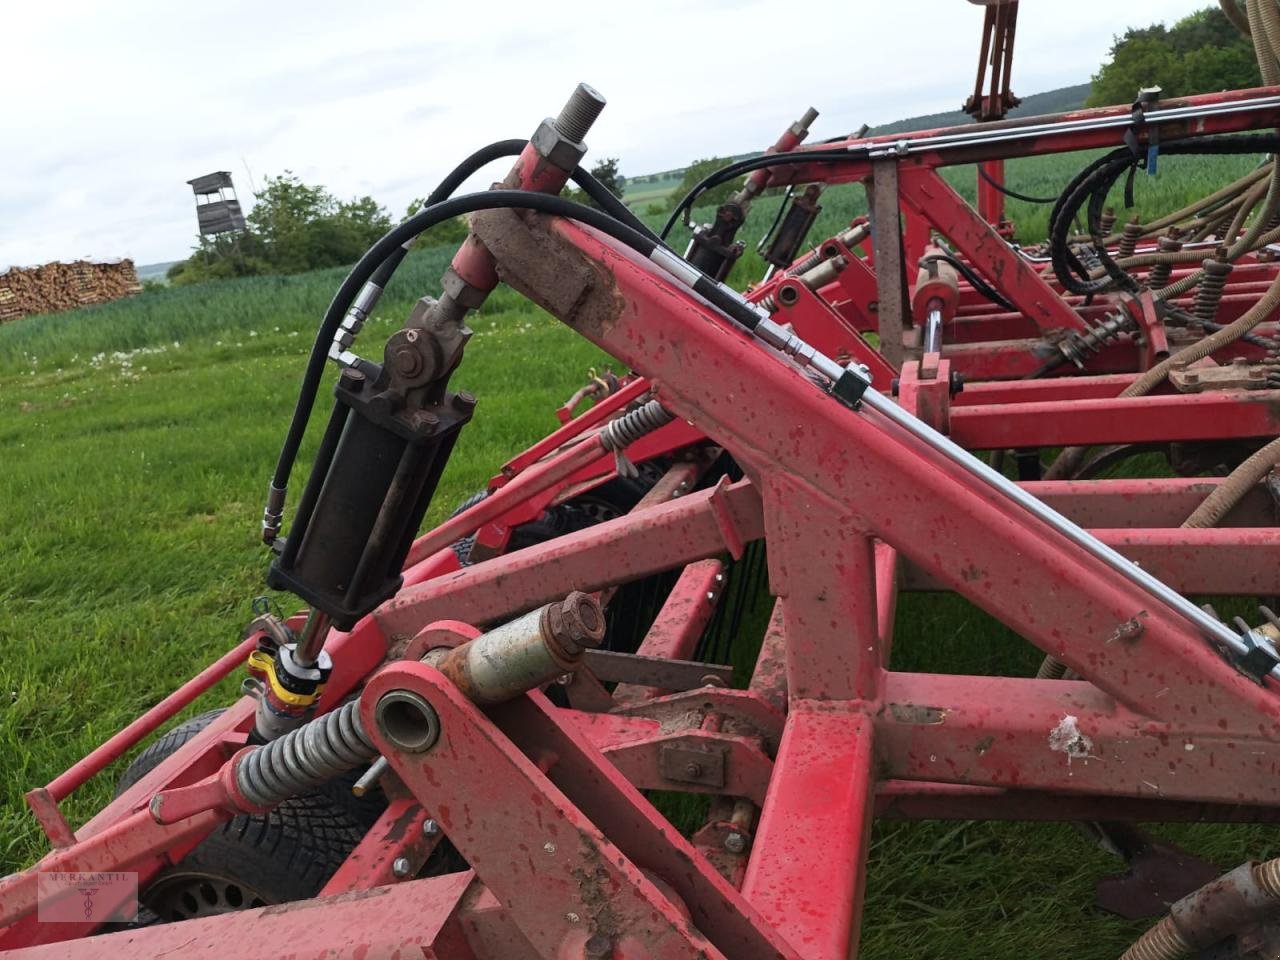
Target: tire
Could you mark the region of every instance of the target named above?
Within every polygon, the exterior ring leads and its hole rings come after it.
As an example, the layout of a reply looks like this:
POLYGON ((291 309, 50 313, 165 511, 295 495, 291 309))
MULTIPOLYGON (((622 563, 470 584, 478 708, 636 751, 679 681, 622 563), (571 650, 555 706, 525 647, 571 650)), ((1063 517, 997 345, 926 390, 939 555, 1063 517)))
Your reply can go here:
POLYGON ((188 720, 164 734, 136 757, 119 779, 114 796, 118 797, 140 780, 163 760, 175 752, 205 728, 224 711, 220 708, 199 715, 188 720))
POLYGON ((265 815, 239 815, 208 836, 178 864, 159 875, 140 896, 141 903, 161 922, 172 922, 315 897, 363 836, 351 817, 323 797, 311 794, 287 800, 265 815))
MULTIPOLYGON (((358 771, 323 785, 316 793, 288 799, 264 815, 239 815, 217 828, 176 865, 162 872, 140 895, 140 924, 171 922, 314 897, 344 861, 386 805, 380 793, 356 799, 349 791, 358 771)), ((208 726, 222 711, 216 710, 194 717, 170 731, 142 752, 122 775, 117 787, 117 796, 208 726)))

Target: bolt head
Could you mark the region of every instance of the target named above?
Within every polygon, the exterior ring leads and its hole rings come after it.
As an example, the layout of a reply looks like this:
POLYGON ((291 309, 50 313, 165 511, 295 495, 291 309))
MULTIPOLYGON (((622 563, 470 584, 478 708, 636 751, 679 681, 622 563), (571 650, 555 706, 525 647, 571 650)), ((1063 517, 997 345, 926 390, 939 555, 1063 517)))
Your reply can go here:
POLYGON ((407 377, 416 376, 422 369, 422 358, 416 350, 410 347, 401 347, 392 351, 391 358, 393 366, 397 373, 407 377))
POLYGON ((737 832, 731 832, 726 836, 723 844, 725 849, 730 853, 739 854, 745 852, 747 845, 745 836, 737 832))
POLYGON ((393 861, 392 870, 393 875, 398 878, 404 878, 408 877, 411 871, 411 864, 407 858, 401 857, 393 861))
POLYGON ((685 767, 685 774, 691 778, 696 778, 701 776, 703 772, 701 764, 694 762, 688 762, 685 767))
POLYGON ((440 825, 433 819, 428 819, 423 822, 422 830, 425 837, 434 837, 440 833, 440 825))

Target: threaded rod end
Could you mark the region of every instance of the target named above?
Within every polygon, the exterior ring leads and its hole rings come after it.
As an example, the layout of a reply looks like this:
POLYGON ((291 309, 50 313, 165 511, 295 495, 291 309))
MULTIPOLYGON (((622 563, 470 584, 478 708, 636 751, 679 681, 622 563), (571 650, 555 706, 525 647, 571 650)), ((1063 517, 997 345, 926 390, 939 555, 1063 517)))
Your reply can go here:
POLYGON ((586 135, 606 104, 605 98, 597 91, 586 83, 579 83, 555 120, 554 125, 559 133, 567 139, 575 143, 582 143, 586 135))

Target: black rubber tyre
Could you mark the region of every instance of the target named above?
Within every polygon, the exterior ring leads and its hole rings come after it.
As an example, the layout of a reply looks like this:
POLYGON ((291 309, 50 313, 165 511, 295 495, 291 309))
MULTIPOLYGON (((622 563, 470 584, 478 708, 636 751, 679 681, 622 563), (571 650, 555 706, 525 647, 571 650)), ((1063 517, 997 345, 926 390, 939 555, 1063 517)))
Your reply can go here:
POLYGON ((265 815, 237 816, 210 835, 178 864, 158 876, 140 896, 143 905, 164 923, 314 897, 361 839, 361 832, 350 817, 323 797, 313 795, 289 799, 265 815))
MULTIPOLYGON (((386 803, 380 798, 357 799, 349 793, 354 774, 327 784, 318 793, 289 799, 264 815, 239 815, 215 830, 178 864, 162 872, 141 894, 140 923, 169 922, 314 897, 347 857, 386 803), (348 810, 340 799, 344 792, 356 810, 348 810)), ((190 740, 223 711, 217 710, 196 717, 166 733, 135 759, 118 782, 117 795, 190 740)))
POLYGON ((193 717, 164 734, 136 757, 119 779, 115 792, 117 797, 140 780, 163 760, 175 752, 211 723, 224 710, 220 708, 193 717))

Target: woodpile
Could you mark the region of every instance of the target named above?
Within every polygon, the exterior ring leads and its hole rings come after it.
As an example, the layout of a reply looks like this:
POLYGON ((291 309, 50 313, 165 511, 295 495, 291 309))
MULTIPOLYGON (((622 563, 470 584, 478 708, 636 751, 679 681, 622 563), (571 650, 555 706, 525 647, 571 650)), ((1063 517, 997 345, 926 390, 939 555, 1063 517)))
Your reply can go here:
POLYGON ((29 268, 15 267, 0 270, 0 323, 28 315, 61 311, 131 296, 141 291, 132 260, 127 259, 111 261, 93 261, 57 262, 29 268))

